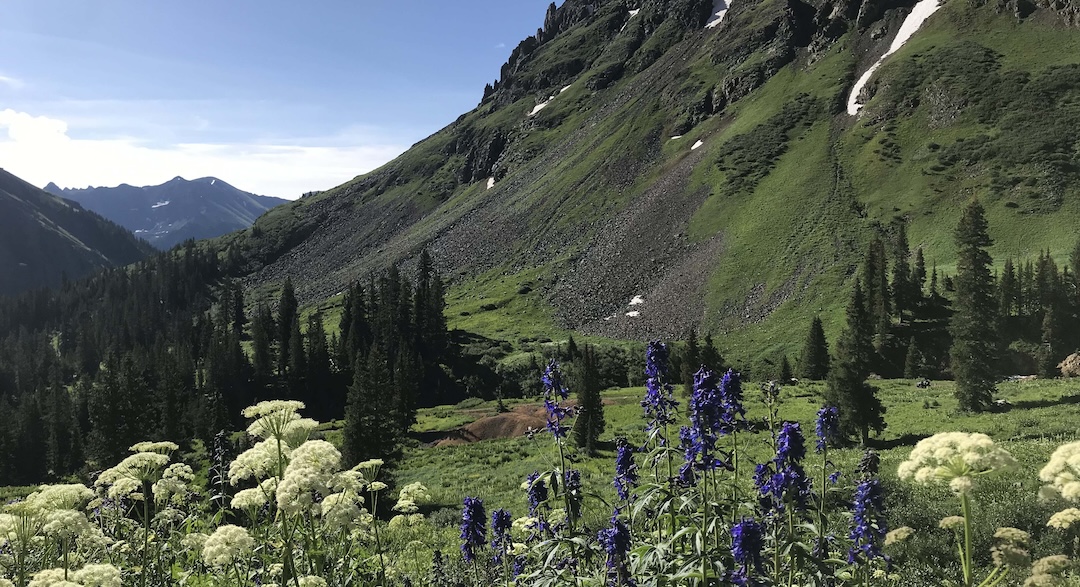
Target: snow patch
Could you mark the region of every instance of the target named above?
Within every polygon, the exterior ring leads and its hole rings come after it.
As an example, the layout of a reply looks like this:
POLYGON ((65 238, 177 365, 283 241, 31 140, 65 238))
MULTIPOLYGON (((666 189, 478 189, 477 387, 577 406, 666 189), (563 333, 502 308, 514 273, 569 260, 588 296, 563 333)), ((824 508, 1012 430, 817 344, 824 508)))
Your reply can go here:
POLYGON ((640 9, 635 9, 633 10, 629 10, 629 17, 632 18, 637 15, 640 11, 640 9))
POLYGON ((714 28, 720 24, 728 11, 730 4, 725 0, 714 0, 713 5, 712 12, 708 20, 705 25, 706 28, 714 28))
POLYGON ((674 140, 679 139, 683 137, 683 135, 677 135, 670 137, 669 141, 670 140, 674 140))
POLYGON ((695 150, 702 146, 703 145, 703 141, 702 140, 698 140, 692 145, 691 150, 695 150))
POLYGON ((645 301, 643 297, 639 295, 637 295, 633 297, 629 303, 630 306, 639 305, 644 303, 645 301))
POLYGON ((169 201, 163 201, 155 204, 150 207, 154 208, 157 208, 162 207, 167 205, 171 202, 169 201))
POLYGON ((216 183, 216 179, 212 179, 211 184, 209 185, 214 185, 216 183))
POLYGON ((869 80, 872 75, 888 56, 900 49, 919 29, 927 18, 928 18, 941 7, 938 0, 920 0, 913 8, 910 14, 906 17, 889 48, 857 81, 852 89, 847 102, 847 111, 849 115, 856 115, 863 106, 858 101, 858 96, 869 80))
POLYGON ((636 311, 632 311, 626 312, 625 316, 633 318, 639 317, 640 316, 640 312, 635 310, 636 311))
POLYGON ((561 88, 559 92, 560 94, 568 90, 572 87, 572 83, 571 85, 563 86, 565 87, 561 88))
POLYGON ((550 96, 549 99, 536 105, 530 112, 528 115, 530 117, 534 116, 538 113, 550 103, 552 98, 550 96))
POLYGON ((495 184, 495 178, 493 177, 489 177, 487 183, 487 189, 491 189, 495 184))

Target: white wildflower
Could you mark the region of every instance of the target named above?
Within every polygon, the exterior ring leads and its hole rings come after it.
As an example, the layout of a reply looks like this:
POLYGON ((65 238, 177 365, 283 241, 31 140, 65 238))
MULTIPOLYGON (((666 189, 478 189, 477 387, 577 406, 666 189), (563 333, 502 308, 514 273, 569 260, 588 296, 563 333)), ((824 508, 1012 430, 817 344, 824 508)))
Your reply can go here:
POLYGON ((201 552, 205 544, 209 537, 207 534, 199 532, 194 532, 184 535, 181 539, 181 547, 187 550, 201 552))
POLYGON ((1064 530, 1067 530, 1080 520, 1080 509, 1074 508, 1068 508, 1052 515, 1048 521, 1047 526, 1064 530))
POLYGON ((92 526, 84 513, 73 510, 55 510, 48 513, 46 517, 46 522, 43 528, 44 533, 49 536, 60 539, 72 539, 92 530, 92 526))
POLYGON ((379 481, 375 481, 368 485, 368 491, 373 492, 377 492, 385 490, 388 486, 384 483, 379 481))
POLYGON ((367 482, 359 471, 353 470, 338 472, 330 480, 329 485, 332 490, 339 492, 345 492, 358 495, 367 489, 367 482))
POLYGON ((341 454, 331 443, 321 440, 309 440, 294 450, 290 457, 290 463, 288 468, 311 468, 322 473, 333 473, 340 470, 341 454))
POLYGON ((272 400, 258 403, 245 409, 242 414, 247 418, 253 418, 256 420, 246 429, 249 435, 265 439, 284 440, 291 422, 301 419, 297 412, 304 408, 304 404, 298 401, 282 400, 272 400))
POLYGON ((239 491, 233 497, 231 501, 231 508, 241 510, 255 510, 268 503, 268 495, 260 486, 239 491))
POLYGON ((116 567, 110 564, 87 564, 81 569, 75 572, 72 577, 76 582, 80 583, 86 587, 121 587, 121 573, 116 567))
POLYGON ((14 587, 14 585, 10 580, 0 577, 0 587, 14 587))
POLYGON ((182 463, 175 463, 168 466, 159 480, 153 484, 152 490, 156 503, 162 504, 167 503, 181 503, 188 490, 188 484, 194 480, 194 473, 189 465, 182 463))
POLYGON ((1052 454, 1048 463, 1040 472, 1039 476, 1042 481, 1048 484, 1039 495, 1044 498, 1050 495, 1059 495, 1068 501, 1080 501, 1080 442, 1074 442, 1059 446, 1052 454))
MULTIPOLYGON (((239 481, 250 478, 261 479, 277 474, 279 463, 279 444, 273 440, 262 440, 238 456, 230 465, 228 476, 231 484, 236 485, 239 481)), ((287 460, 292 451, 291 447, 286 442, 280 442, 281 458, 287 460)))
POLYGON ((43 569, 34 574, 27 587, 60 587, 66 582, 65 577, 65 569, 61 568, 43 569))
POLYGON ((312 434, 319 427, 319 422, 313 419, 307 418, 300 418, 289 421, 285 428, 283 435, 284 440, 294 446, 298 446, 309 440, 312 434))
POLYGON ((326 525, 335 530, 341 530, 350 529, 355 526, 361 515, 361 511, 354 496, 344 493, 335 493, 326 497, 320 505, 323 520, 326 525))
POLYGON ((939 527, 943 529, 952 530, 958 530, 963 529, 965 521, 963 517, 959 516, 948 516, 939 521, 939 527))
POLYGON ((166 456, 180 448, 176 443, 166 441, 156 442, 144 441, 131 446, 129 450, 134 453, 147 452, 162 454, 166 456))
POLYGON ((928 485, 947 481, 953 490, 959 493, 970 492, 973 477, 1016 467, 1016 461, 1009 452, 995 445, 988 435, 979 433, 945 432, 921 440, 912 451, 908 459, 899 465, 898 474, 901 480, 913 479, 918 483, 928 485))
POLYGON ((320 577, 316 576, 312 576, 308 576, 300 577, 298 581, 300 587, 327 587, 327 582, 320 577))
POLYGON ((902 526, 886 533, 885 544, 887 546, 904 542, 915 534, 915 530, 908 526, 902 526))
POLYGON ((60 484, 58 485, 41 485, 38 490, 27 497, 25 501, 44 510, 53 510, 57 509, 70 510, 80 510, 94 497, 94 492, 89 488, 81 484, 60 484))
POLYGON ((399 500, 405 499, 410 500, 416 504, 425 504, 430 502, 431 498, 428 490, 421 482, 414 482, 404 486, 400 491, 399 496, 399 500))
POLYGON ((209 566, 220 568, 230 566, 237 560, 249 554, 254 547, 254 540, 245 528, 233 525, 225 525, 216 529, 214 533, 207 539, 203 547, 202 556, 205 563, 209 566))

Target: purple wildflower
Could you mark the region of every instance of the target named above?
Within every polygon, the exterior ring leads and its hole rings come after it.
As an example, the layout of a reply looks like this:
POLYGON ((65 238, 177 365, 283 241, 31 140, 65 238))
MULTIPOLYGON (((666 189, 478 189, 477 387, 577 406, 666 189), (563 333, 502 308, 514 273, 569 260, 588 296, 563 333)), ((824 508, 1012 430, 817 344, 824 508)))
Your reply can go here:
POLYGON ((718 435, 724 428, 726 410, 718 387, 717 374, 703 366, 695 375, 694 390, 690 402, 690 415, 691 425, 680 430, 680 439, 686 462, 698 470, 707 471, 728 466, 717 457, 716 446, 718 435))
POLYGON ((527 561, 527 557, 520 555, 514 558, 511 573, 513 578, 517 578, 524 573, 527 561))
POLYGON ((545 390, 544 404, 547 411, 547 428, 558 441, 565 438, 569 430, 562 425, 562 421, 568 417, 573 416, 570 408, 561 405, 561 401, 568 399, 570 391, 563 385, 562 376, 556 360, 552 359, 546 369, 542 379, 545 390))
POLYGON ((538 472, 535 472, 527 476, 527 493, 529 504, 529 515, 535 517, 538 512, 539 506, 547 501, 549 495, 547 485, 538 472))
POLYGON ((607 568, 607 584, 612 587, 623 585, 632 586, 636 584, 631 577, 627 565, 627 557, 631 544, 631 537, 629 528, 619 519, 619 509, 615 509, 614 513, 610 521, 611 526, 598 532, 597 539, 607 554, 606 564, 607 568))
POLYGON ((837 484, 838 480, 841 475, 841 470, 837 470, 832 473, 828 475, 828 480, 830 484, 837 484))
POLYGON ((634 461, 634 449, 624 437, 619 437, 616 441, 617 452, 616 452, 614 485, 621 500, 627 500, 631 490, 638 482, 637 466, 634 461))
POLYGON ((754 477, 754 482, 759 492, 762 510, 782 512, 788 503, 800 510, 805 508, 811 493, 810 480, 800 463, 806 453, 804 440, 799 423, 784 422, 777 437, 777 454, 771 462, 757 466, 754 477))
POLYGON ((879 480, 875 478, 869 478, 859 483, 855 493, 852 526, 849 537, 853 544, 848 553, 848 561, 854 564, 861 558, 867 561, 883 556, 881 549, 887 529, 884 510, 884 493, 879 480))
POLYGON ((746 427, 745 410, 742 404, 743 399, 741 381, 739 373, 730 368, 722 377, 719 392, 723 409, 722 415, 723 425, 720 430, 723 435, 746 427))
POLYGON ((463 542, 461 548, 465 562, 471 562, 475 560, 475 549, 483 547, 486 542, 486 514, 481 498, 465 497, 464 502, 460 537, 463 542))
POLYGON ((796 422, 784 422, 777 437, 777 454, 775 460, 779 468, 787 464, 796 464, 804 458, 806 453, 804 439, 800 425, 796 422))
POLYGON ((839 427, 840 425, 838 409, 834 406, 824 406, 818 411, 815 427, 815 433, 817 438, 816 451, 821 452, 825 450, 828 444, 835 443, 840 437, 839 427))
POLYGON ((731 550, 735 562, 741 566, 741 573, 744 578, 749 576, 751 568, 757 572, 761 571, 763 563, 761 552, 764 546, 764 533, 762 525, 747 517, 731 528, 732 544, 731 550))
MULTIPOLYGON (((640 404, 644 409, 647 422, 646 431, 659 431, 675 421, 675 409, 679 403, 674 399, 673 387, 668 380, 668 364, 669 352, 667 347, 663 342, 653 341, 648 344, 646 351, 646 397, 640 404)), ((659 442, 662 446, 667 442, 665 437, 659 435, 659 442)))
POLYGON ((511 513, 505 509, 498 509, 492 512, 491 521, 492 538, 490 544, 494 554, 493 561, 497 564, 501 564, 503 556, 508 550, 512 543, 512 539, 510 535, 510 531, 512 524, 511 513))

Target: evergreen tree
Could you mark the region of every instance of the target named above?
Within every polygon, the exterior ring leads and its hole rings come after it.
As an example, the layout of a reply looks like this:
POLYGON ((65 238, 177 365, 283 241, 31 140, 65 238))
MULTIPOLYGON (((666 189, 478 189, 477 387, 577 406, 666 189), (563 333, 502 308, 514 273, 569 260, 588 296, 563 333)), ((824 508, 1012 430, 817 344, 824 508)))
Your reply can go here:
POLYGON ((915 286, 910 263, 910 252, 906 232, 906 227, 903 222, 899 222, 895 239, 894 254, 894 261, 892 275, 892 285, 893 305, 899 322, 902 323, 904 318, 904 312, 911 310, 916 296, 914 290, 915 286))
POLYGON ((586 345, 580 358, 573 366, 573 377, 578 405, 573 430, 573 437, 576 445, 591 457, 596 454, 599 438, 606 427, 594 347, 586 345))
POLYGON ((279 301, 277 327, 277 339, 279 344, 278 355, 278 375, 284 375, 288 373, 290 361, 293 357, 291 347, 294 329, 298 329, 298 306, 291 278, 286 278, 284 283, 279 301))
POLYGON ((273 375, 273 357, 272 340, 274 329, 274 321, 270 309, 264 304, 260 303, 256 310, 254 318, 251 322, 252 362, 256 382, 261 385, 265 385, 273 375))
POLYGON ((952 369, 956 382, 956 394, 961 410, 980 412, 990 405, 996 386, 998 366, 997 316, 992 277, 990 272, 991 258, 986 249, 992 244, 982 206, 974 199, 965 209, 954 234, 958 253, 954 308, 955 312, 950 321, 950 330, 953 340, 950 352, 952 369))
POLYGON ((1017 298, 1018 282, 1013 262, 1011 258, 1005 260, 1005 262, 998 287, 998 301, 999 315, 1003 317, 1007 317, 1012 315, 1014 309, 1017 305, 1017 298))
POLYGON ((395 459, 402 435, 396 411, 391 375, 386 356, 378 345, 374 345, 366 359, 360 359, 354 367, 354 380, 349 389, 344 421, 342 450, 345 466, 350 467, 368 459, 377 458, 389 461, 395 459))
POLYGON ((1042 339, 1037 355, 1038 378, 1043 379, 1052 379, 1059 376, 1060 372, 1057 366, 1064 357, 1062 350, 1064 344, 1061 339, 1061 329, 1058 323, 1058 312, 1053 303, 1045 312, 1042 324, 1042 339))
POLYGON ((783 354, 779 362, 779 380, 784 383, 790 382, 793 378, 792 368, 789 360, 787 354, 783 354))
POLYGON ((847 435, 857 435, 864 446, 868 443, 870 429, 880 433, 885 427, 884 415, 885 409, 876 394, 877 389, 867 383, 873 353, 873 328, 860 285, 856 279, 855 289, 847 310, 847 323, 836 344, 837 355, 833 360, 830 368, 825 395, 826 403, 837 407, 841 418, 841 431, 847 435))
POLYGON ((916 341, 913 336, 910 340, 905 357, 904 372, 903 376, 910 379, 923 376, 923 366, 924 360, 921 353, 916 346, 916 341))
POLYGON ((812 322, 798 362, 798 375, 799 379, 816 380, 824 380, 827 376, 829 369, 829 355, 828 346, 820 317, 815 317, 812 322))
POLYGON ((933 264, 930 282, 930 296, 935 299, 939 296, 938 284, 938 275, 936 267, 936 260, 933 264))
POLYGON ((926 266, 923 251, 920 246, 916 251, 916 257, 912 276, 913 278, 913 290, 916 294, 916 301, 921 300, 926 282, 927 276, 926 266))
POLYGON ((708 367, 714 371, 721 373, 726 371, 723 358, 714 343, 710 332, 704 338, 700 351, 701 363, 708 367))
POLYGON ((680 375, 683 382, 683 393, 685 397, 689 397, 693 393, 694 379, 694 375, 699 368, 702 362, 696 336, 696 331, 692 328, 689 333, 686 343, 682 367, 680 375))

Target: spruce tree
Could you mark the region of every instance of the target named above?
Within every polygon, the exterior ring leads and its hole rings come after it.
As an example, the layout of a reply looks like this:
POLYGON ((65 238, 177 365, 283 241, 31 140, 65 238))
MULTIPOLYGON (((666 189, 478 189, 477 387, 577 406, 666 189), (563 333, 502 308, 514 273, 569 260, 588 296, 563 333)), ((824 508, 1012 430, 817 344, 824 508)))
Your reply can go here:
POLYGON ((847 310, 847 323, 836 344, 836 355, 830 368, 825 395, 826 403, 837 407, 841 418, 841 431, 846 435, 857 435, 864 446, 868 443, 870 429, 880 433, 885 427, 884 415, 885 409, 876 394, 877 389, 866 382, 870 372, 871 358, 874 354, 873 343, 873 328, 860 285, 857 279, 855 288, 847 310))
POLYGON ((898 226, 894 249, 894 261, 892 275, 892 285, 893 305, 900 324, 904 319, 904 312, 911 310, 915 300, 914 281, 910 264, 910 253, 905 224, 901 221, 898 226))
POLYGON ((787 354, 782 354, 779 363, 779 380, 783 383, 789 383, 793 378, 793 373, 789 358, 788 358, 787 354))
POLYGON ((827 377, 829 369, 829 355, 828 346, 820 317, 815 317, 812 322, 798 362, 798 375, 799 379, 816 380, 823 380, 827 377))
POLYGON ((955 287, 954 313, 949 326, 953 340, 950 352, 952 370, 956 381, 956 396, 961 410, 979 412, 990 406, 998 377, 997 304, 994 298, 994 284, 990 270, 991 258, 986 248, 992 245, 983 209, 976 199, 965 208, 954 235, 958 254, 955 287))
POLYGON ((718 373, 722 373, 726 371, 723 358, 714 343, 710 332, 704 337, 702 346, 700 350, 701 363, 718 373))
POLYGON ((354 368, 354 380, 349 389, 344 421, 342 450, 345 466, 351 467, 363 461, 374 458, 393 460, 400 445, 401 434, 392 386, 392 380, 386 357, 379 345, 374 345, 367 358, 359 358, 354 368))
POLYGON ((1006 259, 1001 277, 998 283, 998 303, 999 315, 1004 318, 1012 315, 1017 301, 1017 290, 1018 286, 1016 273, 1012 259, 1006 259))
POLYGON ((701 365, 701 358, 696 336, 696 331, 692 328, 689 333, 686 343, 680 376, 683 382, 683 396, 688 397, 693 393, 694 375, 701 365))
POLYGON ((913 290, 916 295, 916 301, 921 300, 923 295, 923 289, 925 286, 927 275, 925 260, 922 248, 920 246, 916 251, 915 263, 912 276, 913 278, 913 290))
POLYGON ((574 443, 587 454, 591 456, 596 454, 599 438, 606 427, 594 347, 586 344, 582 356, 574 363, 571 380, 576 388, 577 407, 573 431, 574 443))
POLYGON ((921 366, 923 361, 922 356, 917 347, 914 336, 910 340, 905 357, 904 372, 903 376, 910 379, 922 376, 922 370, 921 366))
POLYGON ((1063 357, 1061 351, 1063 344, 1060 334, 1061 329, 1058 324, 1058 313, 1054 303, 1046 310, 1042 324, 1042 339, 1037 355, 1037 374, 1040 379, 1051 379, 1059 376, 1060 372, 1057 366, 1063 357))
POLYGON ((286 278, 282 290, 278 306, 277 339, 279 344, 278 355, 278 375, 285 375, 288 371, 290 361, 293 357, 291 350, 291 346, 294 328, 298 327, 297 320, 298 304, 295 295, 293 285, 290 278, 286 278))
POLYGON ((265 385, 273 375, 273 355, 272 344, 274 328, 274 321, 270 309, 264 304, 260 303, 256 310, 255 317, 251 322, 252 362, 256 382, 261 385, 265 385))

